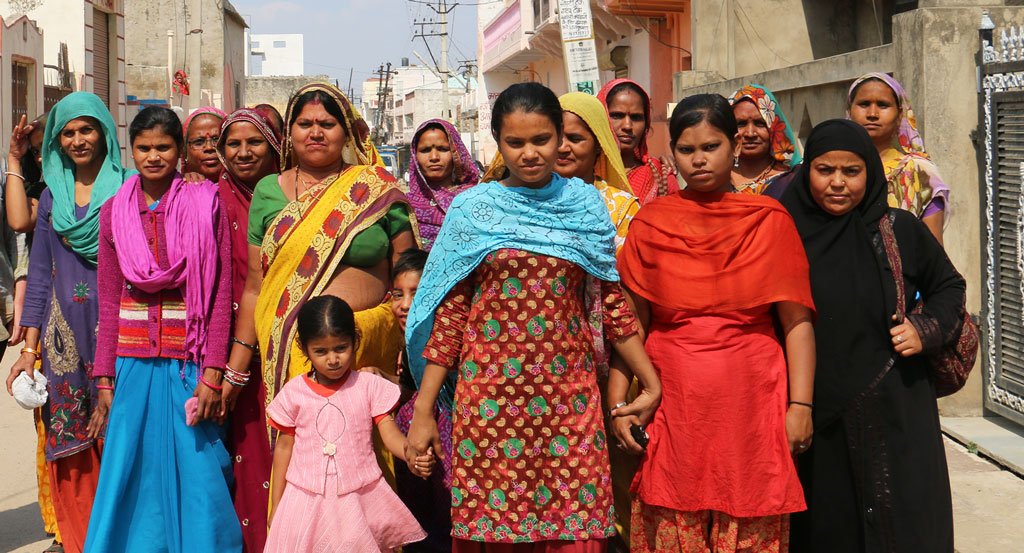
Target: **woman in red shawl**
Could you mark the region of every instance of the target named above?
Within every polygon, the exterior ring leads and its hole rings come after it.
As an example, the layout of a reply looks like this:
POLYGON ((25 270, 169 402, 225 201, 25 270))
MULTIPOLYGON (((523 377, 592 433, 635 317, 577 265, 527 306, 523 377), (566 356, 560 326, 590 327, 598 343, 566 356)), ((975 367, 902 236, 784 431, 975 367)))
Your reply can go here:
MULTIPOLYGON (((217 153, 224 168, 218 183, 221 205, 228 218, 232 252, 232 307, 235 314, 245 291, 249 265, 249 256, 247 236, 249 208, 256 183, 268 174, 277 173, 281 146, 281 129, 276 123, 272 111, 261 109, 239 109, 226 118, 218 131, 217 153)), ((266 526, 269 491, 263 484, 269 480, 272 457, 266 426, 264 387, 258 382, 240 386, 246 378, 241 375, 232 375, 233 371, 225 373, 222 403, 223 415, 232 410, 229 445, 233 454, 235 483, 234 503, 242 528, 244 552, 258 553, 263 551, 267 532, 266 526)), ((243 373, 260 375, 258 356, 253 356, 253 363, 248 367, 231 367, 243 373)), ((233 339, 233 347, 256 347, 233 339)))
MULTIPOLYGON (((736 151, 736 122, 728 102, 719 95, 697 95, 684 99, 672 113, 670 132, 677 169, 688 185, 684 191, 654 200, 635 216, 618 262, 622 281, 632 295, 647 336, 645 347, 663 382, 663 401, 647 429, 650 440, 633 485, 631 550, 637 552, 778 552, 787 550, 789 514, 806 509, 792 455, 809 447, 815 358, 811 295, 806 255, 792 219, 778 202, 765 196, 732 194, 731 173, 736 151)), ((614 410, 613 431, 635 452, 640 448, 625 437, 636 418, 614 410)), ((609 386, 609 405, 624 400, 626 375, 616 368, 609 386)))
POLYGON ((608 83, 599 91, 597 98, 605 105, 613 131, 619 144, 620 151, 633 192, 643 205, 657 197, 676 192, 679 188, 671 167, 666 163, 648 154, 647 138, 651 129, 651 104, 649 95, 638 83, 627 79, 617 79, 608 83))

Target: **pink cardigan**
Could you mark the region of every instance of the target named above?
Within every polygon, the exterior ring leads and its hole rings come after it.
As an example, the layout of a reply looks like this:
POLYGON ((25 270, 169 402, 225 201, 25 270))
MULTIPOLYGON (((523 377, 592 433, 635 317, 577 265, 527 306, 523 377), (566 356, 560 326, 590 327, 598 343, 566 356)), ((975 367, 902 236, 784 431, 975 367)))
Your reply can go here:
MULTIPOLYGON (((99 327, 93 377, 114 376, 116 357, 148 358, 153 357, 185 359, 185 305, 180 288, 149 294, 135 288, 125 280, 117 256, 111 228, 111 202, 101 207, 98 262, 99 327)), ((231 327, 231 253, 227 218, 222 210, 215 221, 220 265, 209 327, 205 366, 223 367, 227 360, 231 327)), ((139 210, 147 240, 160 266, 166 268, 168 258, 165 237, 165 206, 162 202, 151 211, 140 195, 139 210)))

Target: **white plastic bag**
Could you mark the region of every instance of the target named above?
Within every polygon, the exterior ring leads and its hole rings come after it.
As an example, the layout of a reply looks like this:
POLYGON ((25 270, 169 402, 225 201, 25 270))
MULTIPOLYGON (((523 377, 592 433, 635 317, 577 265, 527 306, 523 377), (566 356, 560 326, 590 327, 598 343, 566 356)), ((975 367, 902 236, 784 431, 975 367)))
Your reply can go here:
POLYGON ((34 370, 34 379, 29 377, 25 372, 19 374, 12 384, 13 395, 17 403, 25 409, 34 409, 45 404, 48 396, 47 391, 47 380, 40 370, 34 370))

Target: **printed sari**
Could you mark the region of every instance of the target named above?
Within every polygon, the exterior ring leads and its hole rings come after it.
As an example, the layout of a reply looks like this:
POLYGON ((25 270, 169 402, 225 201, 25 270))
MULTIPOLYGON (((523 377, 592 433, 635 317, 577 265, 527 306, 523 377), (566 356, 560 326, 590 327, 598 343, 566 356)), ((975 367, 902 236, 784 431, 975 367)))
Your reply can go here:
MULTIPOLYGON (((265 276, 262 289, 256 305, 255 319, 260 348, 264 355, 263 377, 267 390, 266 402, 270 402, 287 380, 309 369, 296 340, 296 320, 299 309, 311 298, 320 295, 331 281, 354 237, 381 219, 395 203, 409 203, 395 181, 383 168, 376 166, 351 166, 336 178, 315 186, 282 210, 272 222, 264 239, 261 252, 265 276)), ((357 327, 364 336, 356 352, 356 367, 394 365, 400 346, 400 336, 392 349, 367 336, 365 326, 374 315, 359 315, 373 309, 357 312, 357 327)), ((414 235, 418 231, 413 221, 414 235)))
POLYGON ((891 147, 880 154, 888 185, 887 202, 890 207, 903 209, 923 218, 945 210, 948 215, 950 189, 941 176, 937 167, 926 152, 909 98, 899 82, 885 73, 867 73, 853 82, 848 92, 848 107, 853 101, 853 95, 859 85, 868 80, 877 80, 886 84, 893 92, 900 106, 899 126, 892 138, 891 147))

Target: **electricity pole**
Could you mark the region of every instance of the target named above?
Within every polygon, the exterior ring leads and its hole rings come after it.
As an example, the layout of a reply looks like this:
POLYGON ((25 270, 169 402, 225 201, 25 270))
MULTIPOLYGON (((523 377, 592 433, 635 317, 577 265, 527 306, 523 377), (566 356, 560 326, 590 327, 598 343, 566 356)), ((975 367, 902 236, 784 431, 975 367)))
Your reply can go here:
POLYGON ((398 73, 391 70, 391 63, 387 61, 385 70, 385 64, 381 64, 377 72, 378 77, 377 106, 377 111, 374 118, 373 143, 378 143, 381 137, 381 131, 387 119, 386 114, 387 99, 390 95, 390 76, 398 73))
POLYGON ((449 39, 447 15, 460 4, 456 3, 448 4, 448 0, 437 0, 437 5, 425 4, 438 15, 440 21, 413 22, 420 27, 420 32, 412 38, 422 38, 433 60, 433 56, 430 50, 430 46, 426 38, 432 36, 440 37, 440 60, 435 60, 436 70, 441 79, 442 97, 442 117, 450 121, 451 117, 449 90, 449 81, 450 75, 448 63, 449 39), (423 27, 427 25, 436 25, 440 28, 437 32, 425 33, 423 27))

